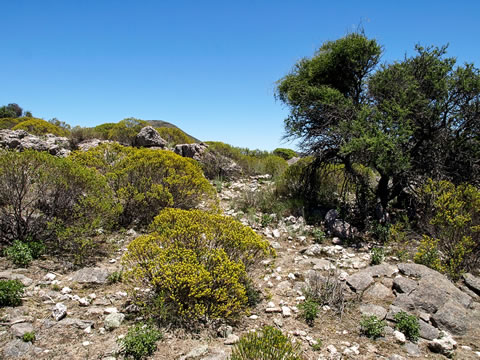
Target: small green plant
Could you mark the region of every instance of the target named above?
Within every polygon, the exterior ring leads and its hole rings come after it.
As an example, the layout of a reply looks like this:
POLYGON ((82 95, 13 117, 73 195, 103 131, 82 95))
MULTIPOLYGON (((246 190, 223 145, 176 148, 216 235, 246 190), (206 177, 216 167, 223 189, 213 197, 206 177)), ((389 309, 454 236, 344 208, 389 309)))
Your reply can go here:
POLYGON ((383 335, 384 329, 386 325, 385 321, 379 319, 374 315, 370 316, 362 316, 362 319, 360 323, 361 333, 370 338, 375 339, 383 335))
POLYGON ((36 338, 35 333, 34 331, 30 332, 26 332, 22 337, 22 340, 25 342, 34 342, 36 338))
POLYGON ((123 278, 123 271, 115 271, 110 274, 107 279, 110 284, 119 283, 117 282, 122 282, 123 278))
POLYGON ((410 315, 403 311, 401 311, 395 314, 394 318, 397 323, 395 328, 400 331, 410 340, 414 342, 418 340, 420 332, 419 327, 419 321, 414 315, 410 315))
POLYGON ((266 227, 272 223, 274 219, 270 214, 263 214, 261 219, 261 223, 262 227, 266 227))
POLYGON ((306 322, 309 326, 313 326, 315 320, 318 314, 319 309, 319 305, 313 300, 307 298, 304 302, 299 305, 299 308, 301 312, 301 316, 306 322))
POLYGON ((318 228, 314 228, 311 233, 314 239, 314 242, 318 244, 322 244, 325 239, 325 234, 322 230, 318 228))
POLYGON ((442 263, 439 250, 438 249, 438 244, 439 240, 433 238, 423 234, 423 238, 421 241, 417 251, 414 256, 414 262, 424 265, 433 269, 442 273, 445 269, 442 263))
POLYGON ((314 344, 312 345, 312 349, 315 351, 320 351, 322 349, 323 343, 321 339, 319 338, 317 339, 316 339, 314 344))
POLYGON ((376 239, 382 243, 387 243, 390 238, 390 227, 392 227, 388 224, 383 224, 379 222, 373 222, 370 226, 370 230, 374 237, 376 239))
POLYGON ((19 240, 15 240, 12 245, 6 248, 5 253, 6 257, 13 262, 17 266, 27 267, 33 259, 32 255, 31 250, 27 244, 19 240))
POLYGON ((37 259, 41 257, 40 256, 44 254, 46 248, 44 243, 40 241, 28 241, 27 244, 28 248, 29 247, 31 255, 33 259, 37 259))
POLYGON ((382 263, 384 259, 385 255, 384 249, 379 247, 373 247, 371 251, 371 265, 378 265, 382 263))
POLYGON ((61 290, 61 286, 60 288, 59 284, 55 283, 54 285, 53 283, 51 287, 53 291, 59 291, 61 290))
POLYGON ((124 338, 119 340, 119 343, 121 347, 121 354, 125 356, 125 358, 132 358, 136 360, 143 359, 153 354, 157 347, 156 342, 162 338, 162 334, 153 325, 140 323, 129 329, 128 332, 124 338))
POLYGON ((292 341, 279 330, 270 326, 266 326, 258 332, 250 332, 243 336, 238 343, 234 346, 230 360, 300 360, 304 359, 301 354, 300 345, 292 341))
POLYGON ((20 281, 16 280, 0 280, 0 307, 9 306, 16 306, 21 304, 21 298, 23 294, 24 286, 20 281))

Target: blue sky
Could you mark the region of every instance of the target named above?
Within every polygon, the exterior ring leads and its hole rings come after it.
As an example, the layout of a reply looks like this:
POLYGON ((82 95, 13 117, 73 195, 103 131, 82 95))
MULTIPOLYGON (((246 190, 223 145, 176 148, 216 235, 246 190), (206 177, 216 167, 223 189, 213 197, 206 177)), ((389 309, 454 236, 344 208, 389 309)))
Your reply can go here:
POLYGON ((412 54, 415 43, 439 45, 450 43, 449 55, 458 57, 459 62, 473 62, 480 67, 479 27, 480 1, 394 1, 234 1, 187 1, 57 0, 7 1, 1 2, 2 16, 0 71, 3 85, 0 89, 0 105, 15 102, 36 116, 48 119, 56 117, 72 125, 92 126, 107 122, 115 122, 131 116, 143 119, 157 119, 170 121, 201 140, 219 140, 238 146, 271 150, 279 146, 291 148, 295 145, 281 142, 283 121, 288 112, 274 97, 275 82, 287 73, 300 58, 311 55, 324 41, 337 39, 362 24, 367 35, 378 40, 384 47, 383 62, 401 59, 405 53, 412 54))

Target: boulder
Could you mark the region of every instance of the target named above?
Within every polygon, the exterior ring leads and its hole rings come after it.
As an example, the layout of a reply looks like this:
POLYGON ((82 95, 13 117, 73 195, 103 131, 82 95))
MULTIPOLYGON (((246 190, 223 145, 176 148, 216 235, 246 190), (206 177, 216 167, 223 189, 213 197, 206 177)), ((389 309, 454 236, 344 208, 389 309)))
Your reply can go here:
POLYGON ((21 338, 23 337, 25 333, 30 333, 34 331, 34 329, 31 323, 25 322, 21 323, 19 323, 12 325, 10 329, 13 335, 17 337, 21 338))
POLYGON ((20 281, 23 285, 27 287, 31 285, 34 281, 30 278, 29 278, 22 274, 18 274, 11 271, 13 270, 6 270, 0 272, 0 279, 12 280, 16 280, 20 281))
POLYGON ((119 327, 123 321, 125 317, 126 316, 122 313, 111 313, 105 318, 104 322, 104 326, 106 330, 110 331, 115 329, 119 327))
POLYGON ((108 281, 109 271, 106 269, 96 267, 98 268, 84 268, 79 270, 72 274, 71 279, 76 282, 84 284, 104 284, 108 281))
POLYGON ((427 340, 432 340, 436 339, 439 335, 440 333, 438 329, 424 321, 420 319, 419 318, 419 323, 420 337, 421 337, 427 340))
POLYGON ((361 271, 359 272, 354 274, 347 277, 346 281, 349 286, 356 292, 361 292, 364 290, 374 282, 373 278, 369 272, 365 271, 361 271))
POLYGON ((359 309, 362 314, 363 315, 367 316, 371 316, 373 315, 377 317, 378 319, 383 320, 387 314, 387 310, 384 308, 380 306, 371 304, 360 304, 359 309))
POLYGON ((150 126, 146 126, 140 130, 140 131, 136 136, 134 140, 134 146, 139 147, 153 147, 166 148, 167 143, 160 135, 154 127, 150 126))
POLYGON ((432 323, 437 327, 443 330, 446 330, 451 333, 455 335, 464 335, 466 332, 471 321, 471 318, 468 313, 466 309, 458 303, 453 301, 449 301, 439 308, 439 309, 432 317, 432 323))
POLYGON ((3 350, 3 355, 5 359, 16 358, 20 358, 24 359, 31 358, 35 358, 35 354, 40 354, 43 350, 35 346, 30 342, 25 342, 20 339, 16 339, 6 344, 3 350))
POLYGON ((414 290, 415 290, 418 284, 415 280, 411 279, 401 276, 397 276, 393 281, 393 289, 397 291, 397 293, 403 293, 408 295, 409 294, 414 290))
POLYGON ((191 144, 179 144, 175 146, 174 151, 177 154, 183 157, 193 158, 194 160, 201 161, 204 153, 208 148, 208 145, 207 145, 203 143, 195 143, 191 144))
POLYGON ((382 284, 377 282, 366 290, 363 295, 363 298, 367 300, 371 300, 375 301, 388 299, 389 298, 393 296, 391 289, 382 284))
POLYGON ((467 273, 463 275, 463 278, 468 288, 478 295, 480 295, 480 278, 473 275, 469 273, 467 273))

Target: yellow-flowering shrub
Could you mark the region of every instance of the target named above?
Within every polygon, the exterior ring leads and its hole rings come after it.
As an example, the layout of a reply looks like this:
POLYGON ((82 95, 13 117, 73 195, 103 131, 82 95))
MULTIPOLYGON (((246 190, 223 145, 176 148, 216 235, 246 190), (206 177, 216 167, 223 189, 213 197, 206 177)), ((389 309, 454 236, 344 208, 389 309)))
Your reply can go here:
POLYGON ((148 224, 159 211, 166 207, 172 207, 186 209, 194 207, 204 198, 213 197, 214 191, 212 187, 204 177, 200 168, 194 160, 179 156, 170 151, 146 149, 138 149, 130 147, 124 147, 118 144, 103 144, 86 152, 77 152, 72 155, 75 161, 87 166, 96 168, 107 177, 110 185, 115 192, 118 201, 123 207, 120 223, 126 225, 135 221, 141 224, 148 224))
POLYGON ((148 314, 164 321, 173 321, 189 326, 202 319, 234 319, 244 312, 248 304, 246 286, 248 282, 247 271, 249 265, 263 256, 273 253, 268 243, 250 229, 231 218, 198 210, 164 209, 155 219, 151 226, 151 234, 138 237, 130 243, 123 260, 128 268, 127 275, 138 287, 140 283, 152 290, 141 300, 148 314))
POLYGON ((68 136, 69 132, 65 129, 62 128, 42 119, 34 118, 22 118, 25 120, 20 122, 11 129, 14 130, 24 130, 32 134, 37 135, 41 135, 52 134, 58 136, 68 136))
POLYGON ((186 134, 181 130, 177 128, 171 127, 161 127, 156 129, 157 131, 163 139, 167 142, 169 146, 174 146, 178 144, 190 144, 195 142, 195 140, 186 134))
POLYGON ((138 119, 131 117, 133 118, 127 118, 122 120, 116 124, 112 126, 108 125, 102 129, 99 130, 104 131, 108 130, 108 139, 116 141, 126 145, 133 145, 134 140, 139 131, 144 127, 149 125, 146 121, 138 119))
POLYGON ((447 181, 437 181, 429 180, 422 190, 426 207, 426 217, 429 221, 429 231, 431 236, 425 236, 416 258, 420 259, 424 248, 437 248, 440 255, 442 266, 449 275, 455 279, 463 272, 476 267, 480 261, 480 190, 470 184, 455 185, 447 181))

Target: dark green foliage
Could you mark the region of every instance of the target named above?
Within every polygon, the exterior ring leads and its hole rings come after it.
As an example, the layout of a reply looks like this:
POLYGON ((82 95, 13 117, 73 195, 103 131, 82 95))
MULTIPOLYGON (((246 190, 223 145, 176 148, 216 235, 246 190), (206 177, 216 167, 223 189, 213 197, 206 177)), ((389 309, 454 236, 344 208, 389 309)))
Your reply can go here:
POLYGON ((313 326, 315 320, 318 314, 319 308, 319 304, 310 298, 307 298, 305 301, 298 306, 301 311, 301 317, 305 320, 308 325, 313 326))
POLYGON ((325 232, 318 228, 314 228, 311 233, 312 237, 313 235, 314 241, 315 243, 320 244, 324 242, 325 238, 325 232))
POLYGON ((384 259, 385 255, 384 249, 383 248, 375 247, 371 250, 371 265, 378 265, 382 263, 384 259))
POLYGON ((153 325, 141 323, 137 323, 134 327, 131 327, 125 337, 118 341, 121 347, 120 353, 127 358, 132 358, 136 360, 144 359, 153 354, 157 347, 156 342, 163 337, 162 333, 156 329, 153 325))
POLYGON ((23 110, 20 106, 14 103, 10 103, 10 104, 0 107, 0 118, 17 118, 22 116, 23 110))
POLYGON ((108 279, 107 279, 110 284, 119 283, 117 282, 122 282, 123 278, 123 271, 114 271, 116 272, 112 272, 108 277, 108 279))
POLYGON ((18 240, 15 240, 12 245, 5 249, 5 253, 6 257, 10 260, 16 265, 25 267, 29 265, 33 258, 31 250, 27 244, 18 240))
POLYGON ((114 125, 109 131, 108 134, 108 139, 117 141, 122 144, 127 145, 133 145, 136 136, 142 128, 148 126, 148 124, 146 121, 138 119, 131 117, 132 118, 127 118, 114 125))
POLYGON ((288 160, 292 158, 297 156, 297 154, 294 150, 283 148, 277 148, 273 151, 273 155, 275 155, 281 157, 286 160, 288 160))
POLYGON ((414 315, 410 315, 403 311, 401 311, 395 314, 394 318, 397 323, 396 325, 396 329, 403 333, 408 339, 414 342, 418 340, 420 332, 419 321, 414 315))
POLYGON ((0 307, 9 306, 16 306, 21 304, 21 297, 23 296, 24 286, 20 281, 16 280, 0 280, 0 307))
POLYGON ((250 332, 243 336, 240 340, 234 347, 230 360, 302 360, 303 358, 299 344, 293 342, 279 330, 269 326, 266 326, 258 332, 250 332))
MULTIPOLYGON (((451 179, 456 183, 468 181, 478 185, 480 177, 478 162, 480 151, 478 108, 480 104, 480 71, 471 64, 457 67, 455 59, 446 57, 446 48, 428 48, 416 47, 417 54, 402 61, 377 67, 382 49, 375 40, 370 40, 362 33, 354 33, 337 40, 324 43, 312 58, 299 60, 292 72, 279 81, 276 96, 290 108, 290 116, 284 121, 288 138, 301 138, 301 146, 304 151, 314 156, 311 173, 327 164, 343 164, 347 180, 355 184, 357 213, 364 218, 375 214, 378 219, 384 219, 387 208, 393 199, 411 199, 410 194, 404 191, 409 187, 415 187, 419 179, 428 176, 438 179, 451 179), (375 172, 373 180, 360 166, 367 167, 375 172)), ((314 177, 309 177, 307 182, 312 189, 317 188, 313 182, 314 177)))
POLYGON ((66 158, 58 158, 43 152, 29 151, 20 152, 5 151, 0 154, 0 241, 8 244, 15 240, 23 241, 31 245, 21 246, 23 254, 29 249, 32 257, 39 256, 42 250, 42 241, 53 247, 55 251, 63 250, 80 257, 93 250, 92 236, 99 227, 107 229, 111 226, 118 211, 113 202, 113 195, 104 177, 97 172, 77 164, 66 158))
POLYGON ((361 333, 367 337, 375 339, 383 335, 384 329, 386 322, 377 318, 374 314, 371 316, 362 316, 362 319, 360 323, 361 329, 361 333))

